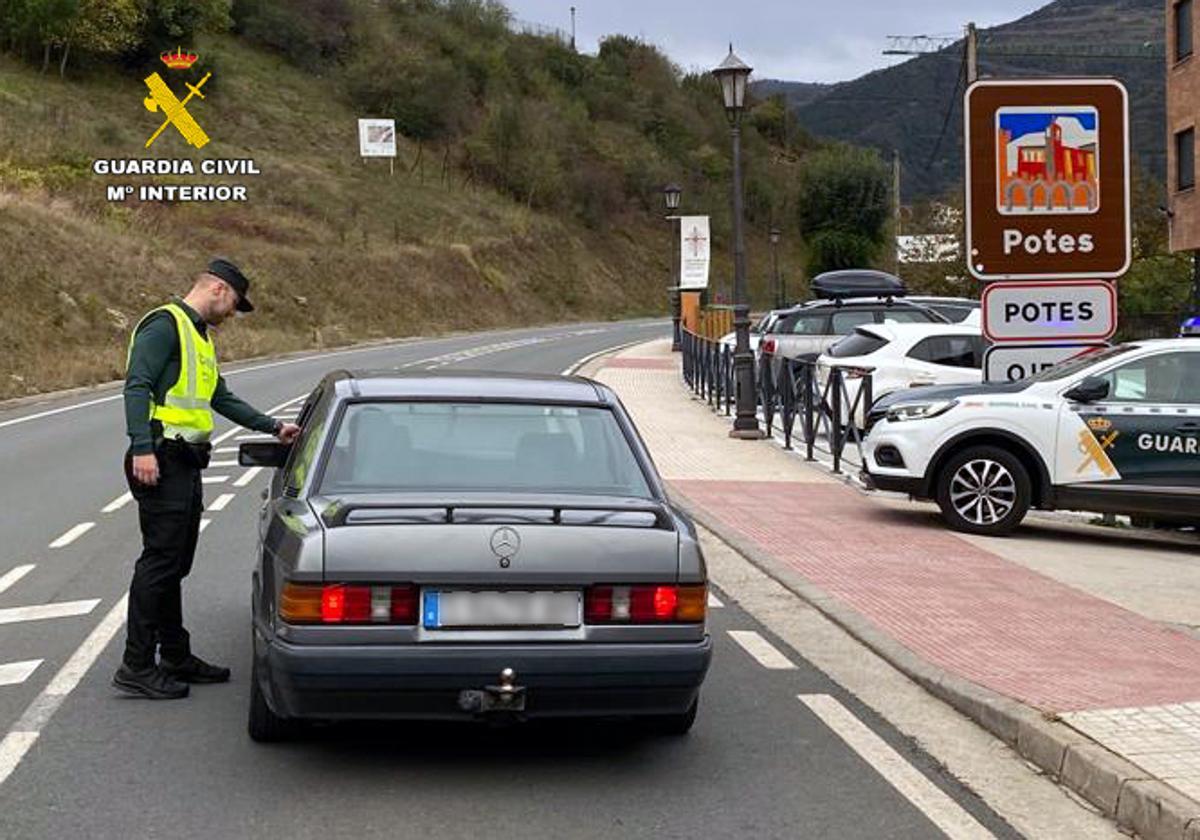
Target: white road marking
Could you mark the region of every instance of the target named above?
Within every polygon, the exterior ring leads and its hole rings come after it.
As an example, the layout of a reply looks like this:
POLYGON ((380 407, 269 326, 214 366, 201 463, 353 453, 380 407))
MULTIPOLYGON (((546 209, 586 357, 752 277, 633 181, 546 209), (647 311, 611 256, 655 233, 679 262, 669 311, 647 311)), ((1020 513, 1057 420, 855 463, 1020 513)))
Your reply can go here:
POLYGON ((0 664, 0 686, 21 684, 27 680, 44 660, 40 659, 0 664))
POLYGON ((729 635, 764 667, 770 669, 794 669, 795 665, 782 653, 756 631, 744 631, 730 630, 729 635))
POLYGON ((210 503, 207 508, 207 512, 218 512, 223 510, 235 497, 235 493, 225 493, 220 495, 210 503))
POLYGON ((82 600, 62 602, 20 607, 0 609, 0 625, 7 624, 84 615, 89 614, 100 602, 99 598, 82 600))
POLYGON ((231 454, 239 452, 240 447, 234 446, 229 447, 218 447, 213 450, 213 454, 231 454))
POLYGON ((239 434, 235 439, 236 441, 245 442, 265 442, 274 441, 276 437, 269 435, 258 433, 239 434))
POLYGON ((205 476, 201 479, 203 484, 217 484, 226 482, 229 478, 228 474, 218 476, 205 476))
POLYGON ((102 508, 102 513, 108 514, 117 511, 132 501, 132 493, 126 492, 121 495, 102 508))
POLYGON ((710 608, 720 608, 724 607, 724 604, 714 593, 708 592, 707 606, 710 608))
POLYGON ((210 525, 212 520, 208 519, 201 519, 199 526, 199 532, 201 533, 210 525))
POLYGON ((43 691, 32 702, 0 743, 0 786, 4 783, 39 737, 40 732, 124 624, 127 608, 127 594, 119 600, 52 679, 43 691))
POLYGON ((53 549, 66 547, 95 526, 95 522, 83 522, 73 527, 48 545, 53 549))
POLYGON ((915 806, 951 840, 983 840, 994 836, 948 795, 934 784, 834 698, 823 694, 797 696, 805 705, 878 773, 915 806))
POLYGON ((210 468, 226 468, 240 466, 237 460, 221 460, 219 461, 211 461, 209 465, 210 468))
POLYGON ((35 568, 35 564, 23 564, 15 567, 0 577, 0 594, 13 586, 27 574, 35 568))
POLYGON ((74 410, 112 401, 123 398, 123 394, 119 393, 114 395, 99 398, 81 403, 49 410, 1 422, 0 428, 2 428, 52 416, 74 410))
POLYGON ((253 467, 248 470, 234 482, 234 487, 246 487, 259 473, 263 471, 264 467, 253 467))

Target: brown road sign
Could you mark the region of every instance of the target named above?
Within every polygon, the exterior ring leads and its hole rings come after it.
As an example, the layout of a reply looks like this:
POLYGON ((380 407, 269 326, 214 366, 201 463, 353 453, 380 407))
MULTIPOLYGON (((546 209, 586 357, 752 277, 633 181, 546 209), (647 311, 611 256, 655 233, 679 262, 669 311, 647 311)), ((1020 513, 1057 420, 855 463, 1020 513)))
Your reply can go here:
POLYGON ((1127 270, 1131 259, 1130 228, 1128 95, 1123 85, 1113 79, 1048 79, 994 80, 977 81, 967 89, 964 108, 966 161, 966 243, 970 273, 980 280, 1115 279, 1127 270))

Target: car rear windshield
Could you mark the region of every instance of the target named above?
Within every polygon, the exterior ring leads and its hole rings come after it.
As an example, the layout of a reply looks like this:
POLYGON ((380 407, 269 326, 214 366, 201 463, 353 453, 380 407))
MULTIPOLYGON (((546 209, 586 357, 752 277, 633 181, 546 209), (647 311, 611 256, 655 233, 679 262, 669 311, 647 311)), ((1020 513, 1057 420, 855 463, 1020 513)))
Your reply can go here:
POLYGON ((831 357, 838 358, 843 358, 869 355, 884 347, 888 344, 888 340, 875 335, 869 332, 859 329, 841 339, 832 346, 828 352, 831 357))
POLYGON ((404 402, 366 402, 349 404, 341 417, 319 490, 327 495, 421 491, 562 493, 651 498, 648 482, 613 412, 603 408, 504 403, 404 402))

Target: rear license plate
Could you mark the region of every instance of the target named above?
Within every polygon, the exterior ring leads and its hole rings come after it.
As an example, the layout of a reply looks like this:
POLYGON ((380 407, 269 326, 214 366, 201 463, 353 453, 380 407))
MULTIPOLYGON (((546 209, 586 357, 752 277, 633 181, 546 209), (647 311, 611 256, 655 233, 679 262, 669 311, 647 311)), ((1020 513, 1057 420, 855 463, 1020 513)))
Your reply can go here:
POLYGON ((581 626, 582 598, 581 591, 459 591, 423 590, 423 625, 426 629, 541 627, 556 628, 581 626))

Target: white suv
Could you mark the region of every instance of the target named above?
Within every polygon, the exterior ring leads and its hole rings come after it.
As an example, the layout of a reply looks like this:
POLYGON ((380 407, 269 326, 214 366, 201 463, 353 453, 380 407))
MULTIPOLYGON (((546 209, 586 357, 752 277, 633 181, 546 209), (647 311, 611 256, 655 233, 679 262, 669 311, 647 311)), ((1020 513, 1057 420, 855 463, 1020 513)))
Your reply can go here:
POLYGON ((1021 382, 923 388, 898 392, 875 403, 868 419, 869 434, 864 445, 864 477, 870 486, 937 501, 949 526, 976 534, 1003 535, 1018 526, 1029 508, 1082 510, 1126 514, 1168 522, 1200 524, 1200 338, 1139 341, 1080 355, 1021 382))

